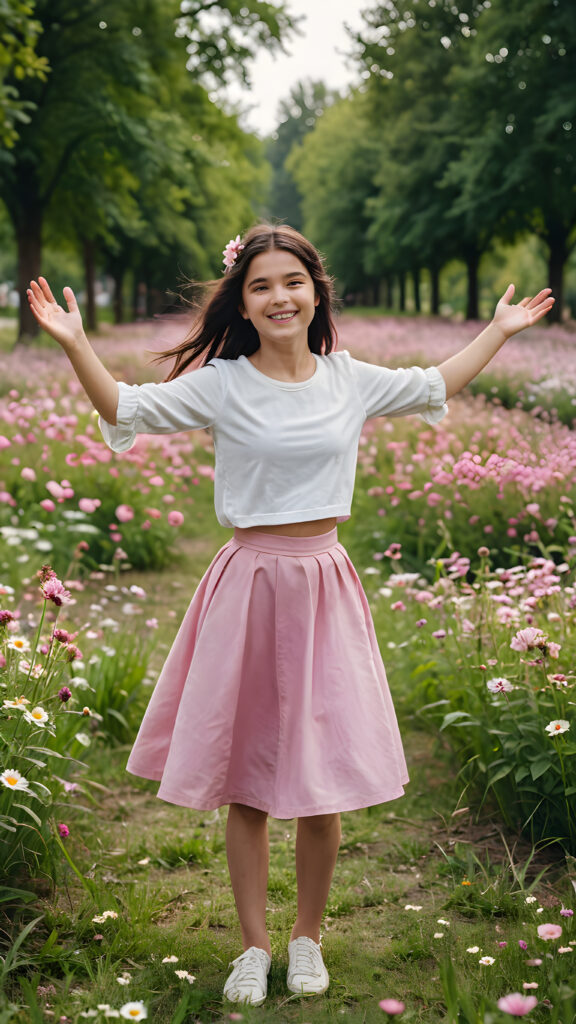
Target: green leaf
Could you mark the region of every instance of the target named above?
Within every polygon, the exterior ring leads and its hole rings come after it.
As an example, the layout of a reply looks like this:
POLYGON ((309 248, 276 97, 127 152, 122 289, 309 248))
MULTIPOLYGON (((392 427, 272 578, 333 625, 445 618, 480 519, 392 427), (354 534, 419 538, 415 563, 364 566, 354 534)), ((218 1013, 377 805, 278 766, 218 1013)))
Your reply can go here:
POLYGON ((17 899, 26 902, 30 902, 36 900, 37 896, 35 893, 26 890, 4 886, 0 886, 0 902, 8 902, 17 899))
POLYGON ((31 817, 39 827, 42 827, 42 820, 38 816, 31 808, 26 805, 18 803, 14 803, 13 807, 17 807, 21 809, 31 817))
POLYGON ((530 765, 530 773, 533 781, 535 781, 547 772, 552 767, 552 763, 549 757, 544 758, 539 758, 530 765))
POLYGON ((503 764, 488 780, 488 785, 494 785, 498 781, 505 777, 511 772, 513 768, 513 764, 503 764))
POLYGON ((440 727, 440 731, 460 720, 460 724, 474 724, 469 713, 464 711, 455 711, 447 714, 444 718, 440 727))

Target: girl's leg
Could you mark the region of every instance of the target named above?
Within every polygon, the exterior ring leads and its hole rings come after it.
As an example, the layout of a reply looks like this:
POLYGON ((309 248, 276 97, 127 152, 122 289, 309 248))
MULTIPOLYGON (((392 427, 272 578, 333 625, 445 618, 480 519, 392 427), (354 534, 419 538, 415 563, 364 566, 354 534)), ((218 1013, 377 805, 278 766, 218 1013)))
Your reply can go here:
POLYGON ((297 918, 289 940, 302 936, 307 936, 319 944, 321 922, 328 896, 339 849, 341 834, 340 813, 302 817, 298 819, 296 846, 296 869, 298 889, 298 905, 297 918))
POLYGON ((256 946, 271 954, 271 948, 266 926, 266 912, 269 854, 267 813, 242 804, 232 803, 229 807, 226 834, 227 857, 231 881, 242 933, 244 949, 256 946))

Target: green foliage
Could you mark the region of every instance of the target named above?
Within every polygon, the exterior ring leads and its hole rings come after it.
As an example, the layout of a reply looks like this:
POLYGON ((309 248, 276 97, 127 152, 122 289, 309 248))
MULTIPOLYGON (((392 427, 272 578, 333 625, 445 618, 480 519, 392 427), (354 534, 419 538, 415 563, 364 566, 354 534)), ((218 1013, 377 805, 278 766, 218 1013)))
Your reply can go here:
POLYGON ((366 210, 366 199, 375 189, 373 178, 378 162, 378 149, 373 129, 370 123, 365 97, 358 95, 337 102, 326 110, 313 131, 306 135, 301 144, 293 148, 285 166, 297 183, 302 196, 302 209, 306 233, 326 255, 330 269, 338 278, 342 295, 362 288, 367 273, 363 263, 366 236, 369 220, 366 210))
POLYGON ((84 735, 81 731, 86 720, 71 692, 69 700, 59 698, 59 687, 70 682, 70 664, 78 654, 72 642, 55 638, 55 624, 47 637, 42 634, 48 599, 45 599, 36 635, 31 643, 24 636, 8 632, 11 616, 5 610, 0 628, 0 641, 3 665, 0 669, 0 690, 3 700, 0 725, 0 748, 3 774, 0 796, 0 839, 1 885, 8 899, 18 901, 22 898, 17 885, 42 871, 49 872, 57 841, 55 819, 66 784, 65 778, 77 764, 84 747, 84 735))
POLYGON ((50 69, 47 58, 38 54, 36 49, 43 25, 35 18, 35 0, 0 0, 0 144, 11 149, 17 142, 19 125, 29 123, 33 104, 20 97, 21 84, 26 79, 35 79, 45 82, 50 69))
POLYGON ((268 215, 290 225, 298 230, 302 230, 303 222, 300 196, 293 173, 288 169, 287 162, 291 153, 313 129, 316 123, 329 105, 336 101, 337 94, 330 90, 320 81, 304 80, 293 86, 287 99, 280 104, 278 128, 267 144, 267 155, 272 168, 269 198, 267 203, 268 215))

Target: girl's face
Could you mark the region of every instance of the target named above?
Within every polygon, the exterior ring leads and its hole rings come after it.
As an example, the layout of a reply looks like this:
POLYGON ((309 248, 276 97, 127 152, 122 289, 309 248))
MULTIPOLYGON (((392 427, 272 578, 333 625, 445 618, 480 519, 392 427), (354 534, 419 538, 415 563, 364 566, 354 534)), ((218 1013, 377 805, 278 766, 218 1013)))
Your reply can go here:
POLYGON ((241 315, 252 322, 259 334, 261 345, 271 342, 282 345, 307 344, 308 329, 320 300, 315 293, 313 280, 303 263, 294 254, 276 248, 255 256, 249 264, 243 283, 241 315))

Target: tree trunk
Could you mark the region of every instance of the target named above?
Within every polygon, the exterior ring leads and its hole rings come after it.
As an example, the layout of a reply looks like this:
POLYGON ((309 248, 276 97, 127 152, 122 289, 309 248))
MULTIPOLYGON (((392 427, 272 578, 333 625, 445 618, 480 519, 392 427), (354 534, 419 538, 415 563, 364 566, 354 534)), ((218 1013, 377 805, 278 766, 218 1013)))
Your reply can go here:
POLYGON ((385 308, 390 309, 393 307, 393 280, 392 275, 387 275, 384 281, 384 302, 385 308))
POLYGON ((567 247, 566 235, 558 232, 550 232, 546 238, 549 249, 548 260, 548 287, 550 287, 555 298, 555 304, 546 319, 550 322, 560 323, 562 319, 564 290, 564 266, 569 255, 567 247))
POLYGON ((378 278, 373 280, 372 289, 372 304, 375 308, 380 304, 380 282, 378 278))
POLYGON ((124 311, 123 306, 123 288, 124 272, 123 268, 115 267, 112 275, 114 283, 113 308, 114 314, 114 324, 122 324, 124 311))
POLYGON ((400 272, 398 276, 399 286, 399 310, 404 313, 406 309, 406 276, 404 272, 400 272))
POLYGON ((95 298, 95 246, 93 240, 84 237, 82 242, 85 280, 86 300, 86 324, 89 331, 97 331, 97 310, 95 298))
POLYGON ((42 236, 42 225, 43 215, 42 206, 32 200, 20 211, 21 215, 20 222, 16 226, 18 253, 18 289, 20 305, 19 310, 19 326, 17 344, 30 344, 38 335, 40 328, 30 309, 26 292, 32 279, 37 280, 41 270, 42 236))
POLYGON ((481 253, 477 247, 472 246, 465 249, 464 256, 467 268, 468 280, 466 318, 468 320, 479 320, 479 284, 478 273, 481 253))
POLYGON ((431 311, 432 315, 439 315, 440 307, 440 271, 438 266, 432 266, 429 271, 430 273, 431 295, 431 311))
POLYGON ((415 310, 419 314, 421 311, 421 302, 420 279, 420 268, 414 268, 412 272, 415 310))

